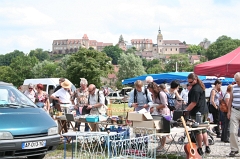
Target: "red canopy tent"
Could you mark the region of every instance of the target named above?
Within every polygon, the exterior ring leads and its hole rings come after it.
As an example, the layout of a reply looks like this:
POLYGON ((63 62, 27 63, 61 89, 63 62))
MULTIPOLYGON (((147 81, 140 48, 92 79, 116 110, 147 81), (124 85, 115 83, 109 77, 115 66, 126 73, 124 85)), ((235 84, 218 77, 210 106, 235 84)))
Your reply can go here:
POLYGON ((234 50, 227 54, 215 59, 199 64, 194 67, 194 73, 196 73, 198 75, 212 76, 223 77, 233 77, 236 72, 240 72, 240 47, 238 47, 238 48, 234 50))

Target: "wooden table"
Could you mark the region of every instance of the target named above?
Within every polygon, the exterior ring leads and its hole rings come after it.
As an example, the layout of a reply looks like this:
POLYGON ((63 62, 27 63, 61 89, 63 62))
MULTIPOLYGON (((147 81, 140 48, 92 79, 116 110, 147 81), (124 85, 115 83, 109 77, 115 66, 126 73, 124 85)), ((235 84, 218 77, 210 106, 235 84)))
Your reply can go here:
POLYGON ((64 134, 61 132, 68 133, 64 130, 64 126, 67 126, 67 130, 68 128, 68 124, 72 127, 73 131, 75 131, 75 127, 72 125, 71 121, 67 121, 66 116, 64 115, 60 116, 56 116, 56 119, 59 127, 58 131, 60 135, 64 134))

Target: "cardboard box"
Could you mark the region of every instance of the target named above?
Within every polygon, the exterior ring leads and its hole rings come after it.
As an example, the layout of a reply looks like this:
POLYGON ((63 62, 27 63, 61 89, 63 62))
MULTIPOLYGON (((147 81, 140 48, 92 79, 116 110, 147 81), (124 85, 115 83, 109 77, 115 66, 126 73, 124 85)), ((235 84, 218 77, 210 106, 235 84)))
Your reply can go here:
POLYGON ((154 120, 150 121, 133 121, 133 127, 137 127, 150 128, 156 128, 158 131, 160 129, 159 124, 159 120, 154 120))
POLYGON ((149 112, 147 113, 142 114, 135 112, 128 112, 127 117, 128 120, 135 121, 145 121, 152 120, 153 119, 150 113, 149 112))

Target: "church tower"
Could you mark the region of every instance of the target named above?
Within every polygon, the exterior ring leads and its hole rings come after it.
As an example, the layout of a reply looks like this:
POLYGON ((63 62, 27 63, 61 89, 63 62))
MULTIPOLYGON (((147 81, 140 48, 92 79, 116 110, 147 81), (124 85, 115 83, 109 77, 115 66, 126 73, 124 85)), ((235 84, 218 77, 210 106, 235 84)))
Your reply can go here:
POLYGON ((159 28, 157 38, 157 39, 158 53, 161 54, 165 53, 164 52, 163 47, 163 35, 161 34, 160 25, 159 28))

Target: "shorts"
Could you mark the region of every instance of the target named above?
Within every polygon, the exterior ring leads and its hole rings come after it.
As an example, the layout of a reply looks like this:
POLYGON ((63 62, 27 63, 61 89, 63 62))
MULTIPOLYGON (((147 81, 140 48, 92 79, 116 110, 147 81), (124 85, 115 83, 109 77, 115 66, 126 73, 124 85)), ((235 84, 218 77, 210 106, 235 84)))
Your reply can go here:
MULTIPOLYGON (((197 134, 203 134, 207 132, 207 130, 206 129, 203 129, 199 130, 195 130, 194 133, 197 134)), ((208 117, 208 113, 206 114, 205 114, 201 116, 202 120, 202 122, 203 122, 207 121, 208 117)), ((191 120, 192 119, 196 120, 196 116, 191 116, 191 120)))

